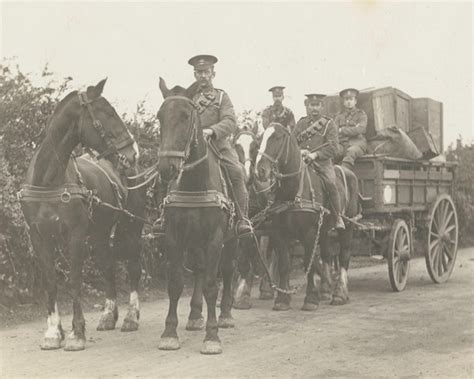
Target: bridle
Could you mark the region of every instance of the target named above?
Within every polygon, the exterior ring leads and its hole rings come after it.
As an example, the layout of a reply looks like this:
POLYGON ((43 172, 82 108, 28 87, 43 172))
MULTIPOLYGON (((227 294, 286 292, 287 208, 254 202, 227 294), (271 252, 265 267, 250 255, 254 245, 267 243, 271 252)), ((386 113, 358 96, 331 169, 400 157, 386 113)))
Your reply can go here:
MULTIPOLYGON (((88 98, 87 93, 83 92, 79 92, 78 94, 80 105, 86 109, 92 120, 92 124, 95 129, 103 140, 106 146, 106 150, 93 157, 99 159, 111 156, 116 156, 118 161, 123 167, 127 168, 131 167, 130 163, 124 154, 120 153, 121 150, 135 142, 131 135, 127 133, 127 136, 124 140, 117 143, 111 133, 105 128, 97 117, 95 117, 91 104, 98 99, 102 97, 100 96, 92 100, 88 98)), ((89 154, 93 154, 89 150, 89 154)))
POLYGON ((206 146, 206 151, 205 155, 195 161, 190 163, 186 163, 189 157, 192 147, 197 146, 198 142, 198 125, 199 119, 197 115, 197 106, 195 102, 184 96, 175 95, 177 96, 172 96, 166 97, 158 113, 160 113, 163 106, 171 101, 179 100, 184 101, 193 106, 193 109, 191 113, 190 122, 184 150, 160 150, 158 153, 158 157, 175 158, 180 158, 179 177, 181 176, 182 172, 191 170, 207 159, 208 155, 207 143, 206 146))
POLYGON ((278 123, 273 123, 268 126, 270 126, 273 124, 277 127, 284 131, 285 135, 284 140, 279 149, 276 157, 272 157, 260 148, 257 155, 261 156, 269 160, 272 164, 271 173, 272 173, 271 182, 270 186, 262 190, 258 191, 258 193, 267 192, 277 184, 279 185, 281 180, 296 176, 302 173, 303 167, 302 160, 300 159, 299 167, 297 171, 289 173, 280 173, 279 163, 282 156, 286 151, 285 159, 283 165, 287 165, 289 157, 289 153, 291 138, 291 132, 287 128, 282 125, 278 123))

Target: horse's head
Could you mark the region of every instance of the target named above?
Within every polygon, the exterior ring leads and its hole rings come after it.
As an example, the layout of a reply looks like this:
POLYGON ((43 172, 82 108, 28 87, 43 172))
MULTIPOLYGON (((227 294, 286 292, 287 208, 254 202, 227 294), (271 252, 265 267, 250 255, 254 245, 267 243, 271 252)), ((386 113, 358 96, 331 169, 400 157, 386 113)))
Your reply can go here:
POLYGON ((290 131, 282 125, 274 122, 269 125, 264 131, 262 141, 259 149, 255 167, 255 173, 260 181, 267 181, 272 179, 271 175, 280 169, 278 168, 288 163, 291 137, 290 131))
POLYGON ((189 156, 192 147, 197 145, 198 141, 202 136, 196 105, 192 99, 197 87, 197 83, 192 84, 188 89, 178 86, 168 89, 164 80, 160 78, 159 86, 163 96, 164 100, 158 112, 158 117, 160 124, 161 145, 160 146, 158 170, 162 179, 167 182, 177 178, 189 156))
POLYGON ((255 163, 257 156, 258 149, 260 141, 257 135, 258 129, 251 129, 244 127, 235 135, 234 140, 234 145, 237 153, 239 157, 239 161, 245 166, 246 177, 247 185, 252 175, 251 170, 255 163))
POLYGON ((95 86, 89 86, 85 92, 80 92, 77 96, 73 96, 69 102, 64 108, 63 113, 78 115, 77 129, 77 133, 79 140, 83 145, 92 149, 99 153, 99 158, 105 158, 120 162, 123 166, 128 167, 135 164, 139 156, 138 145, 113 107, 102 95, 103 90, 106 80, 105 78, 95 86))

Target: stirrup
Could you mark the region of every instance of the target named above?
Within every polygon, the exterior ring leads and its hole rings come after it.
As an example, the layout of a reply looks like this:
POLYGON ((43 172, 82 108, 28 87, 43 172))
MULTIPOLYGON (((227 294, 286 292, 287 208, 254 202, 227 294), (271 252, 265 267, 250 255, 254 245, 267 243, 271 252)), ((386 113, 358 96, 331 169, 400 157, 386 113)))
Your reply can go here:
POLYGON ((237 221, 235 227, 235 231, 237 238, 247 237, 253 235, 254 233, 253 227, 250 221, 250 220, 244 218, 237 221), (242 227, 243 230, 240 231, 238 230, 242 227))

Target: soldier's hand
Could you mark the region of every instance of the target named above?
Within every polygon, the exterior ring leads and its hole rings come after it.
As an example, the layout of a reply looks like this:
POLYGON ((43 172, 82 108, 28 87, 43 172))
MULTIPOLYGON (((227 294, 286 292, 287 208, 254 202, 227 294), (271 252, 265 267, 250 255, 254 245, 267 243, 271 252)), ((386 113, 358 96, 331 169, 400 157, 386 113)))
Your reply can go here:
POLYGON ((310 152, 308 152, 310 151, 306 149, 302 149, 301 151, 301 155, 303 158, 304 160, 307 157, 310 152))
POLYGON ((214 135, 214 131, 210 128, 206 128, 208 129, 203 129, 203 136, 206 140, 212 138, 214 135))

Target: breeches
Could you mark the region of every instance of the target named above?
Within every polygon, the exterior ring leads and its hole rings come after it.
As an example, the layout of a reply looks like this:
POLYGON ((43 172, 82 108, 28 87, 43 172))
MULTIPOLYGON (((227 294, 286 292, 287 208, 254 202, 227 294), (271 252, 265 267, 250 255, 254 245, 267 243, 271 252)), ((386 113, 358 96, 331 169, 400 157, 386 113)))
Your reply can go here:
POLYGON ((336 184, 336 180, 337 180, 334 168, 334 166, 331 161, 326 161, 324 162, 317 162, 319 166, 318 171, 319 174, 324 183, 326 190, 328 194, 331 205, 335 214, 341 214, 341 203, 338 190, 336 184))
POLYGON ((337 154, 338 158, 342 160, 343 165, 347 165, 352 168, 356 159, 360 157, 366 153, 366 144, 350 145, 345 143, 343 144, 338 144, 338 149, 337 154))
POLYGON ((221 162, 225 167, 228 173, 229 178, 233 191, 235 197, 234 201, 237 202, 241 212, 243 216, 248 217, 248 192, 245 183, 245 173, 244 168, 238 160, 238 156, 234 150, 225 149, 219 152, 229 161, 223 161, 221 162))

